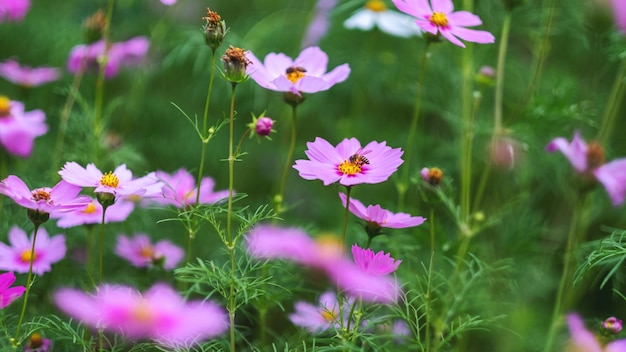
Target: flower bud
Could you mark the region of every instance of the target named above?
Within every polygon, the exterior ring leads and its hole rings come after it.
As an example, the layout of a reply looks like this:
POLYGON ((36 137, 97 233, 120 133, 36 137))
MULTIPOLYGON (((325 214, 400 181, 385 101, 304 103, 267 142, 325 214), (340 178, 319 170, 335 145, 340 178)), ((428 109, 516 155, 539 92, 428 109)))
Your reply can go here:
POLYGON ((245 50, 231 45, 226 51, 221 59, 224 64, 224 76, 229 82, 234 83, 239 83, 244 81, 248 79, 246 72, 247 66, 251 63, 249 59, 245 57, 245 50))
POLYGON ((615 334, 619 333, 622 329, 622 320, 620 320, 614 317, 610 317, 603 321, 602 324, 603 328, 608 332, 615 334))
POLYGON ((507 136, 497 135, 491 142, 489 149, 489 153, 492 163, 496 168, 504 170, 512 170, 517 167, 521 166, 524 159, 525 153, 528 147, 527 145, 507 136))
POLYGON ((27 211, 28 217, 35 226, 38 226, 44 223, 49 220, 50 214, 46 212, 44 212, 34 209, 28 209, 27 211))
POLYGON ((103 192, 96 192, 96 198, 101 205, 105 209, 110 206, 114 204, 116 200, 114 195, 113 193, 103 192))
POLYGON ((274 122, 271 118, 267 117, 261 117, 261 118, 257 120, 255 128, 256 133, 261 136, 267 136, 271 133, 273 124, 274 122))
POLYGON ((475 81, 480 85, 486 87, 493 86, 495 83, 496 74, 496 70, 493 67, 489 66, 482 66, 476 74, 475 77, 475 81))
POLYGON ((430 168, 426 168, 426 167, 421 170, 421 175, 423 180, 433 186, 437 186, 440 185, 443 179, 444 174, 442 170, 436 167, 430 168))
POLYGON ((206 45, 210 47, 214 52, 222 44, 227 31, 226 28, 225 21, 221 20, 221 16, 216 12, 212 11, 207 7, 207 16, 202 18, 207 22, 203 25, 203 29, 205 37, 205 41, 206 45))
POLYGON ((102 39, 104 30, 106 23, 106 17, 104 11, 101 9, 95 13, 84 21, 83 25, 85 32, 85 40, 87 44, 90 44, 98 41, 102 39))

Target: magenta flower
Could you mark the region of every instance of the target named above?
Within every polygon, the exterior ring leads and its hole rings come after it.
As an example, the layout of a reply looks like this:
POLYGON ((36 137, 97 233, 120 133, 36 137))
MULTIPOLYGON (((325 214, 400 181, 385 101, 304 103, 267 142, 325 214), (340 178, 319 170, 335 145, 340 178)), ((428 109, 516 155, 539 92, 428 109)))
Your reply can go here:
POLYGON ((5 62, 0 64, 0 75, 12 83, 26 87, 33 87, 45 84, 59 79, 60 75, 59 69, 50 67, 45 67, 31 68, 27 66, 21 66, 16 60, 8 60, 5 62))
POLYGON ((52 188, 45 187, 35 189, 31 191, 25 183, 18 176, 10 175, 5 179, 0 182, 0 193, 12 198, 17 204, 28 209, 31 209, 41 213, 46 213, 54 215, 58 212, 66 212, 81 208, 87 205, 89 199, 85 197, 77 197, 81 189, 62 180, 52 188))
POLYGON ((24 18, 31 6, 30 0, 0 0, 0 23, 7 21, 20 21, 24 18))
POLYGON ((26 289, 26 288, 22 286, 18 286, 10 287, 15 281, 16 278, 13 272, 8 272, 0 274, 0 309, 4 308, 13 302, 13 301, 22 296, 26 289))
POLYGON ((283 92, 289 92, 298 96, 302 93, 312 93, 327 90, 336 84, 346 80, 350 72, 350 68, 348 64, 343 64, 326 73, 328 61, 328 56, 318 47, 310 47, 303 50, 295 60, 294 60, 282 53, 271 53, 266 56, 263 64, 253 53, 249 52, 246 55, 252 64, 247 66, 247 74, 261 86, 267 89, 283 92))
POLYGON ((571 143, 562 137, 554 138, 546 147, 547 152, 561 151, 570 162, 576 171, 588 177, 592 177, 602 183, 610 197, 614 206, 620 206, 624 201, 626 190, 626 158, 618 159, 608 163, 604 163, 604 156, 602 148, 596 143, 587 144, 580 136, 580 132, 576 131, 571 143))
POLYGON ((593 334, 585 328, 583 321, 577 314, 568 314, 567 319, 571 337, 571 346, 574 351, 597 352, 621 352, 626 351, 626 339, 617 340, 609 343, 603 347, 593 334))
POLYGON ((624 34, 626 34, 626 2, 622 0, 612 0, 611 2, 613 9, 613 13, 615 18, 615 22, 618 29, 624 34))
POLYGON ((171 6, 175 4, 178 1, 176 0, 160 0, 161 3, 167 6, 171 6))
POLYGON ((0 145, 6 149, 11 154, 21 157, 30 157, 34 144, 34 139, 45 134, 49 130, 45 122, 45 114, 40 110, 34 110, 29 112, 25 112, 23 103, 16 101, 11 101, 4 96, 0 96, 0 145))
POLYGON ((0 242, 0 270, 13 271, 20 273, 28 273, 31 257, 33 262, 32 272, 41 275, 51 270, 51 265, 63 259, 66 252, 65 237, 60 234, 50 238, 45 228, 41 227, 38 229, 34 252, 32 252, 33 235, 28 238, 26 232, 14 225, 9 231, 9 238, 10 246, 0 242))
MULTIPOLYGON (((326 331, 332 328, 340 328, 340 318, 341 320, 339 305, 336 294, 330 291, 324 293, 320 296, 318 304, 314 305, 304 301, 297 301, 294 305, 294 313, 290 314, 289 317, 293 324, 309 331, 314 334, 326 331)), ((353 300, 345 300, 342 311, 346 316, 349 311, 353 300)))
POLYGON ((132 340, 151 339, 164 346, 172 348, 188 348, 204 340, 218 336, 228 329, 228 318, 224 309, 209 301, 199 301, 185 302, 181 296, 170 287, 164 284, 156 284, 143 294, 130 287, 114 285, 103 285, 92 295, 73 289, 62 289, 56 292, 54 299, 57 306, 67 314, 94 328, 101 328, 112 332, 119 333, 132 340))
POLYGON ((602 322, 602 327, 612 334, 616 334, 620 332, 622 329, 622 320, 618 319, 615 317, 610 317, 608 318, 602 322))
POLYGON ((304 151, 310 160, 297 160, 293 167, 297 170, 302 178, 309 180, 319 179, 326 185, 338 182, 346 187, 364 183, 373 184, 386 181, 397 169, 404 162, 401 158, 403 151, 399 148, 392 149, 384 143, 372 141, 363 148, 356 138, 345 139, 335 147, 322 138, 317 137, 314 142, 307 142, 308 150, 304 151))
POLYGON ((352 252, 355 263, 363 272, 376 276, 387 275, 396 271, 402 260, 394 260, 394 258, 390 257, 390 254, 386 254, 382 251, 375 253, 370 248, 364 249, 355 244, 352 247, 352 252))
MULTIPOLYGON (((144 59, 147 54, 149 47, 149 40, 145 37, 136 37, 124 42, 112 43, 108 52, 108 58, 105 69, 105 78, 111 78, 116 76, 121 67, 135 66, 144 59)), ((82 72, 86 70, 98 72, 101 60, 106 51, 105 42, 101 40, 92 44, 75 46, 70 52, 67 64, 68 71, 72 73, 82 72)))
MULTIPOLYGON (((160 203, 170 204, 180 208, 184 208, 195 204, 198 190, 196 186, 195 179, 187 170, 181 168, 171 175, 162 171, 157 171, 154 176, 162 182, 162 198, 155 198, 154 201, 160 203)), ((215 181, 210 177, 203 177, 200 186, 200 203, 205 204, 213 204, 220 200, 228 197, 228 190, 214 191, 215 181)))
MULTIPOLYGON (((50 217, 54 218, 58 218, 56 225, 61 228, 69 228, 81 225, 100 224, 102 221, 102 215, 103 209, 101 204, 96 200, 90 197, 85 197, 90 201, 84 206, 68 212, 55 214, 50 217)), ((115 222, 124 222, 132 212, 135 206, 133 202, 122 200, 118 200, 112 205, 108 207, 105 216, 104 223, 115 222)))
POLYGON ((478 16, 466 11, 461 11, 453 12, 454 6, 452 0, 430 0, 430 5, 428 0, 391 0, 400 11, 416 17, 416 23, 421 29, 435 36, 439 34, 454 44, 461 47, 465 47, 464 43, 459 40, 459 38, 466 41, 484 44, 495 42, 495 38, 491 33, 484 31, 469 29, 464 27, 477 26, 483 24, 478 16))
POLYGON ((134 194, 144 194, 148 188, 158 182, 154 174, 150 174, 144 177, 138 179, 134 179, 131 171, 127 169, 125 164, 120 165, 112 172, 102 173, 94 164, 90 163, 84 168, 75 162, 67 162, 59 172, 62 178, 67 182, 74 185, 82 187, 95 187, 95 193, 109 193, 118 196, 126 196, 134 194))
POLYGON ((271 118, 267 117, 260 117, 256 122, 255 127, 255 131, 257 135, 263 136, 267 136, 271 133, 274 122, 271 118))
POLYGON ((117 241, 115 252, 117 255, 127 260, 133 265, 137 267, 151 267, 157 264, 167 270, 174 269, 180 262, 183 258, 184 252, 182 249, 171 242, 166 240, 162 240, 153 245, 148 235, 140 233, 131 238, 124 235, 119 235, 117 241))

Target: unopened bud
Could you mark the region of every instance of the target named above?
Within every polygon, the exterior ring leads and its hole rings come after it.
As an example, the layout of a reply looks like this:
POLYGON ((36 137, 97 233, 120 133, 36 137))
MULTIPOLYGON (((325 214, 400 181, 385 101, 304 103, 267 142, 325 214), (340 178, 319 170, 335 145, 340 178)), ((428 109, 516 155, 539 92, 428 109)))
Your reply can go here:
POLYGON ((247 80, 246 70, 248 65, 252 63, 250 61, 245 55, 245 50, 231 45, 226 51, 221 59, 224 64, 224 77, 232 83, 239 83, 247 80))
POLYGON ((619 333, 622 329, 622 320, 620 320, 614 317, 610 317, 603 321, 602 324, 603 328, 608 332, 615 334, 619 333))
POLYGON ((87 44, 93 43, 102 39, 104 30, 106 23, 106 17, 104 11, 101 9, 95 13, 84 21, 83 25, 85 32, 85 39, 87 44))
POLYGON ((226 28, 225 21, 221 20, 221 17, 218 13, 207 8, 207 15, 203 19, 207 22, 203 25, 203 29, 205 37, 205 44, 215 51, 222 44, 227 31, 226 28))
POLYGON ((432 186, 436 186, 440 185, 443 179, 444 174, 442 170, 436 167, 430 168, 426 168, 426 167, 421 170, 421 175, 423 180, 427 182, 432 186))

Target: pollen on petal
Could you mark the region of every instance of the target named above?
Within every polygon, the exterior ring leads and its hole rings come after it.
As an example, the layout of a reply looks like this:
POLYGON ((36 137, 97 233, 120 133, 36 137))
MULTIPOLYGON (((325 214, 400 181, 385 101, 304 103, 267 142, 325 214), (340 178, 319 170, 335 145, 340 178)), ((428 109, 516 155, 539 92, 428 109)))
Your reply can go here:
POLYGON ((352 176, 356 174, 363 172, 359 163, 354 163, 348 160, 346 160, 337 166, 338 171, 345 175, 352 176))

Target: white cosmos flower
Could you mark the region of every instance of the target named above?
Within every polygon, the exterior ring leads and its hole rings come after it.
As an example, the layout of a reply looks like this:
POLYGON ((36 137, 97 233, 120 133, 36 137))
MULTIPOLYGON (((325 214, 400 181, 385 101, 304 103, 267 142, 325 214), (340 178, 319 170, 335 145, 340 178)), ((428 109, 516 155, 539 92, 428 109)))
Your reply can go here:
POLYGON ((394 36, 407 38, 408 37, 421 35, 421 30, 417 25, 414 18, 399 12, 388 9, 381 0, 369 0, 364 7, 358 10, 344 22, 344 27, 350 29, 358 29, 368 31, 377 26, 381 31, 394 36))

